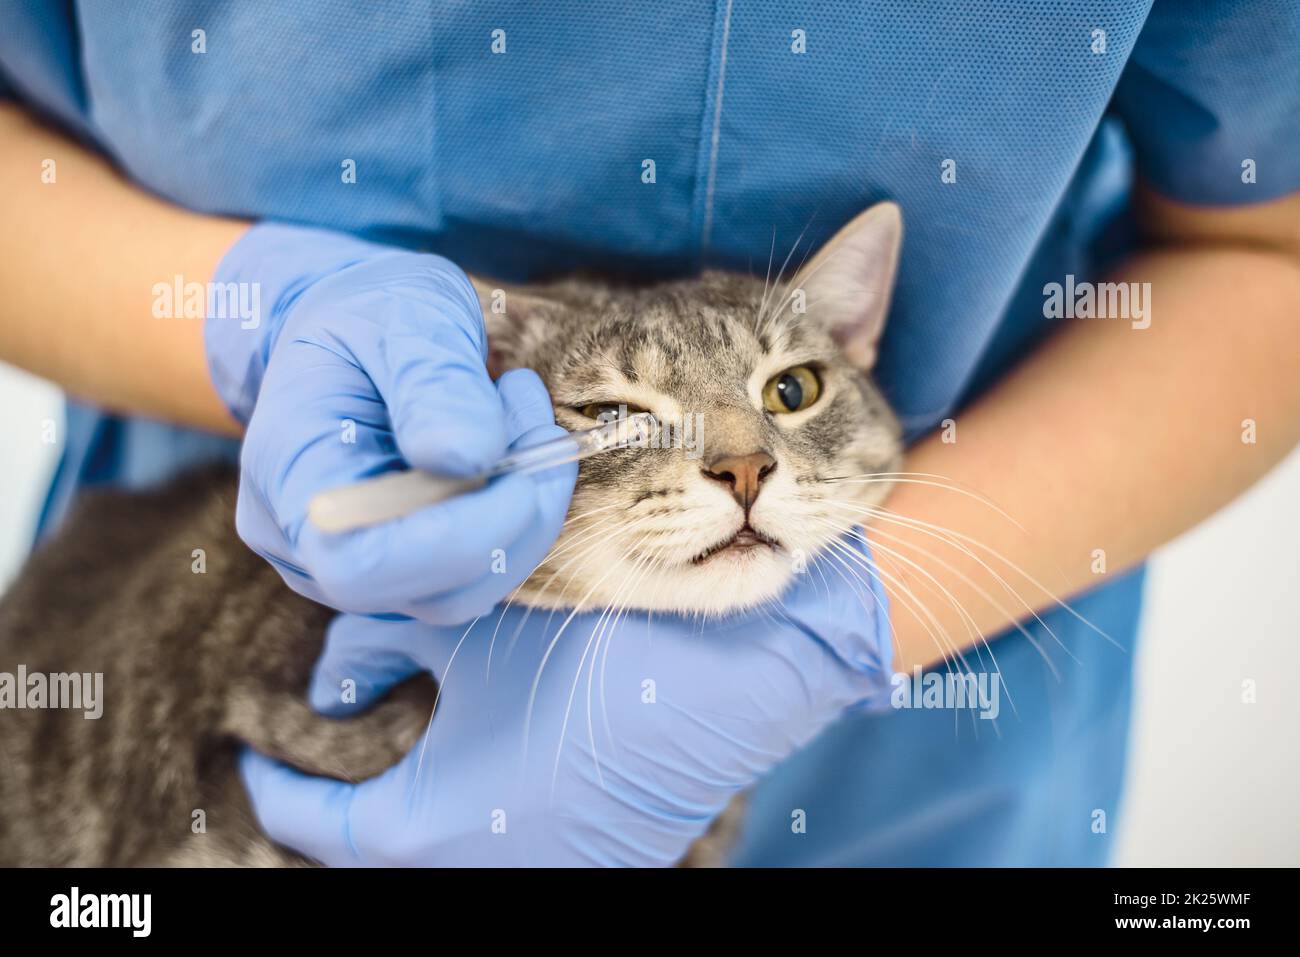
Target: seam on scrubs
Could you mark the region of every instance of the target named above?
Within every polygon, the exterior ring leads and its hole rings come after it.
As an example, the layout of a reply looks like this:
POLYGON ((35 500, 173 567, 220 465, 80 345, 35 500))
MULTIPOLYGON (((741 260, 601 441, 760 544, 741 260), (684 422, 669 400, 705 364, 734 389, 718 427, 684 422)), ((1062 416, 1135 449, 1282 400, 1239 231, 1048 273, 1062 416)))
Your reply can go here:
POLYGON ((715 10, 715 19, 705 102, 702 117, 696 181, 696 218, 698 222, 699 256, 701 260, 709 243, 712 221, 713 205, 728 44, 733 0, 718 0, 715 10), (705 183, 703 191, 698 190, 701 180, 705 183))

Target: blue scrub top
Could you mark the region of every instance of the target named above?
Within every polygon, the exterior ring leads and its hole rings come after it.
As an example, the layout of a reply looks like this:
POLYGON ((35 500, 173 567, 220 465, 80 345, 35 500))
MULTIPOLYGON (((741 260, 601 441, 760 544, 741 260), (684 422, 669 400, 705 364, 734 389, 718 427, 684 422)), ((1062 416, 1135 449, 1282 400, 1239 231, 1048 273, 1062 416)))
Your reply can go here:
MULTIPOLYGON (((1267 200, 1300 189, 1300 6, 1293 0, 1035 0, 760 4, 743 0, 670 0, 641 4, 383 2, 246 3, 86 0, 10 0, 0 13, 0 87, 106 153, 139 184, 192 210, 335 227, 444 254, 469 270, 517 280, 581 266, 670 275, 710 266, 765 271, 774 234, 781 255, 804 233, 795 261, 873 201, 899 200, 908 225, 901 274, 877 374, 914 437, 954 412, 1055 327, 1043 314, 1043 283, 1090 277, 1128 247, 1124 210, 1135 171, 1168 196, 1192 203, 1237 204, 1267 200), (356 163, 354 184, 341 175, 346 160, 356 163)), ((1102 864, 1118 825, 1141 573, 1117 577, 1075 601, 1077 609, 1120 643, 1116 648, 1063 612, 1029 626, 1039 648, 1015 634, 992 643, 1010 699, 995 722, 951 710, 910 710, 846 718, 758 787, 737 864, 1102 864)), ((75 489, 93 481, 146 485, 193 461, 234 454, 229 442, 71 404, 67 448, 44 519, 55 523, 75 489)))

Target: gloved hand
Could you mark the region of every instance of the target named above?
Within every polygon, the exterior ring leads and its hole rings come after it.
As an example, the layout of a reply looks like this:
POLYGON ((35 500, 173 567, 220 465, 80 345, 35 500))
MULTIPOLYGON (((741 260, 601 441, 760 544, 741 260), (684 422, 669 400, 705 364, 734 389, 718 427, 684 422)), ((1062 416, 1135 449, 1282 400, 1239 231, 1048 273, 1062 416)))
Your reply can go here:
POLYGON ((341 616, 333 623, 310 690, 314 707, 334 715, 349 713, 339 688, 350 678, 361 708, 393 683, 426 668, 443 684, 435 715, 424 741, 388 772, 358 785, 309 777, 247 749, 241 759, 243 777, 264 831, 275 840, 329 865, 662 865, 674 863, 734 796, 854 705, 887 701, 892 654, 885 595, 878 585, 855 590, 836 577, 833 589, 817 574, 804 573, 776 611, 769 609, 709 622, 633 612, 620 617, 511 608, 465 629, 341 616))
POLYGON ((554 423, 549 396, 536 375, 526 369, 507 374, 495 385, 486 371, 487 344, 479 302, 465 273, 443 258, 397 250, 326 231, 270 224, 255 225, 232 247, 216 271, 215 283, 255 283, 262 308, 256 322, 210 317, 204 329, 209 363, 216 388, 237 418, 246 422, 236 520, 243 541, 273 564, 291 587, 310 598, 349 613, 409 615, 431 623, 460 623, 488 610, 519 584, 543 557, 560 531, 576 476, 576 466, 496 479, 485 488, 386 524, 343 534, 325 534, 305 521, 309 500, 318 492, 406 465, 461 477, 485 470, 513 444, 530 445, 563 434, 554 423))

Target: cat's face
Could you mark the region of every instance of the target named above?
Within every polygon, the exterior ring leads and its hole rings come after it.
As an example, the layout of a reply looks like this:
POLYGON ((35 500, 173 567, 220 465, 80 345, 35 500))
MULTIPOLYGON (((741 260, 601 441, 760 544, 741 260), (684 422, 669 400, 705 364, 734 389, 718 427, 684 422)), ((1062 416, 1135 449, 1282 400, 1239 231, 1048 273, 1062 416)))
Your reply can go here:
POLYGON ((570 429, 591 428, 603 411, 646 410, 677 431, 660 433, 661 447, 611 451, 583 462, 565 529, 545 561, 520 591, 519 601, 549 607, 619 607, 713 613, 754 605, 777 596, 800 570, 809 572, 837 536, 865 518, 857 506, 881 501, 889 483, 861 479, 898 469, 901 447, 896 420, 866 373, 888 300, 898 243, 896 207, 875 209, 850 226, 790 284, 767 288, 763 279, 720 273, 635 290, 574 280, 546 287, 505 291, 505 316, 491 310, 491 283, 483 284, 493 355, 500 368, 527 366, 537 371, 550 391, 559 424, 570 429))

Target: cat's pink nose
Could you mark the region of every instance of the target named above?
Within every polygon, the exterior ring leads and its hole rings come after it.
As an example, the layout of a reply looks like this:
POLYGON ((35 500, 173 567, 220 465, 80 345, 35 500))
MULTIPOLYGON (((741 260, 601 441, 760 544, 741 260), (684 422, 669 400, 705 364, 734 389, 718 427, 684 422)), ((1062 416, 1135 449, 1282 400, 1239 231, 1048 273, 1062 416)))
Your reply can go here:
POLYGON ((747 513, 758 495, 762 482, 776 469, 776 460, 766 450, 740 455, 724 455, 708 462, 703 471, 704 476, 728 485, 734 498, 747 513))

